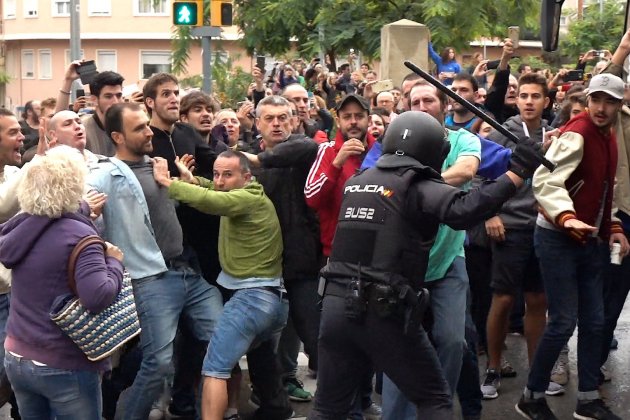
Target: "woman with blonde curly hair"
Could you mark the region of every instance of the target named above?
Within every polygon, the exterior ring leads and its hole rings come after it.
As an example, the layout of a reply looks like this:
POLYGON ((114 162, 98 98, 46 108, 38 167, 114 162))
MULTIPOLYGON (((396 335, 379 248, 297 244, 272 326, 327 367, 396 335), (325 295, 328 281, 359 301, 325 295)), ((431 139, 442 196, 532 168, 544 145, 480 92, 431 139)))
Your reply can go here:
MULTIPOLYGON (((6 326, 5 365, 23 419, 57 419, 100 420, 102 408, 100 381, 102 373, 111 367, 108 359, 95 362, 90 361, 74 342, 50 319, 50 311, 55 299, 72 293, 68 285, 68 259, 75 245, 85 236, 98 234, 89 217, 90 211, 86 203, 81 202, 87 170, 83 156, 76 150, 66 146, 58 146, 30 164, 25 170, 18 192, 18 199, 22 212, 0 226, 0 262, 12 270, 12 292, 9 318, 6 326)), ((109 243, 106 252, 100 245, 90 245, 81 252, 76 261, 75 279, 78 298, 88 310, 98 313, 111 304, 121 288, 123 274, 122 251, 109 243)))

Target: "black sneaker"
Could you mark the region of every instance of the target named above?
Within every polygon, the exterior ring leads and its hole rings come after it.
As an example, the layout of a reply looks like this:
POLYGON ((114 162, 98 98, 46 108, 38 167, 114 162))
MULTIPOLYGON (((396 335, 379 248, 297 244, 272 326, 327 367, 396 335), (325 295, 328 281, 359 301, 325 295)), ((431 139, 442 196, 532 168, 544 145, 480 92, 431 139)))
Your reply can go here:
POLYGON ((607 407, 602 399, 597 399, 595 400, 591 400, 584 402, 578 402, 576 409, 573 415, 574 419, 585 420, 621 420, 621 418, 616 415, 607 407))
POLYGON ((523 394, 515 407, 516 411, 525 418, 532 420, 557 420, 557 418, 550 409, 545 398, 532 399, 526 398, 523 394))

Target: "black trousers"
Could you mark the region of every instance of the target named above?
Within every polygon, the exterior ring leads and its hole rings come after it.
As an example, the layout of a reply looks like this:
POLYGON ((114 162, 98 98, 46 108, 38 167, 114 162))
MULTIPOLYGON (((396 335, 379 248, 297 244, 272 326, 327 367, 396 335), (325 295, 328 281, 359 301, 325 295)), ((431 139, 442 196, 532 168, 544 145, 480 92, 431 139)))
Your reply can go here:
POLYGON ((363 323, 357 323, 346 318, 344 314, 345 305, 343 297, 325 295, 323 302, 319 340, 319 356, 318 385, 313 409, 307 418, 311 420, 345 420, 350 410, 358 388, 367 370, 372 366, 388 375, 400 389, 407 398, 417 406, 418 418, 429 420, 440 420, 453 418, 452 401, 448 385, 443 375, 437 355, 424 330, 420 329, 414 334, 404 335, 402 322, 377 317, 369 308, 363 323))

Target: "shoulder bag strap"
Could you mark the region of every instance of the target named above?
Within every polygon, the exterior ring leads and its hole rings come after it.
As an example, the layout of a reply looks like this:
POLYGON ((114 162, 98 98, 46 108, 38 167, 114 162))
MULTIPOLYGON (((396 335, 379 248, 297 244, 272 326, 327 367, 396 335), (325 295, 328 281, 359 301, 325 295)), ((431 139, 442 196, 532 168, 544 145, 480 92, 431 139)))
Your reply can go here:
POLYGON ((70 255, 68 262, 68 283, 69 287, 76 296, 78 296, 76 288, 75 272, 76 264, 78 258, 81 252, 87 247, 94 244, 98 244, 102 245, 104 250, 106 249, 106 245, 103 239, 96 235, 88 235, 80 240, 75 246, 70 255))

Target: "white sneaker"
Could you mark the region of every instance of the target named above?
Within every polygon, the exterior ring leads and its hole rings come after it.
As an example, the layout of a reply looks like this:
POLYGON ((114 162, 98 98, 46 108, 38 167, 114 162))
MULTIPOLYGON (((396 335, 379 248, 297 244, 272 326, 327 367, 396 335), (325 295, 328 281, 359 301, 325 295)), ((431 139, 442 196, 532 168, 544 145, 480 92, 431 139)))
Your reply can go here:
POLYGON ((500 384, 501 377, 500 373, 493 369, 487 369, 485 378, 483 384, 481 385, 482 399, 494 399, 498 397, 498 391, 500 384))
POLYGON ((546 395, 553 396, 563 395, 565 393, 565 389, 563 386, 556 383, 552 381, 553 382, 549 382, 549 384, 548 388, 545 392, 546 395))
POLYGON ((551 381, 556 383, 560 385, 566 385, 569 379, 569 375, 568 354, 562 351, 555 363, 554 367, 551 373, 551 381))

